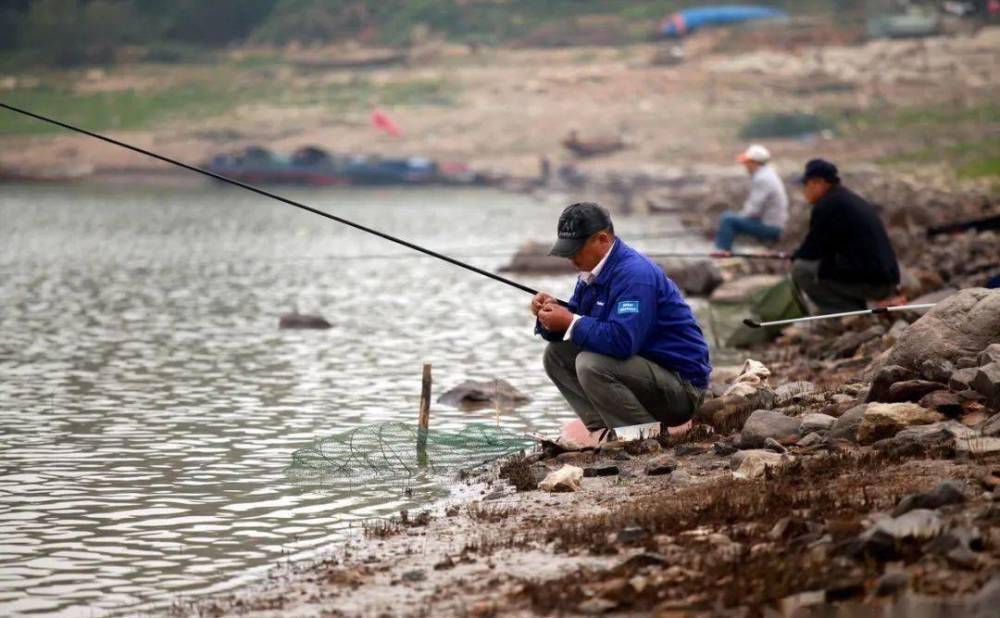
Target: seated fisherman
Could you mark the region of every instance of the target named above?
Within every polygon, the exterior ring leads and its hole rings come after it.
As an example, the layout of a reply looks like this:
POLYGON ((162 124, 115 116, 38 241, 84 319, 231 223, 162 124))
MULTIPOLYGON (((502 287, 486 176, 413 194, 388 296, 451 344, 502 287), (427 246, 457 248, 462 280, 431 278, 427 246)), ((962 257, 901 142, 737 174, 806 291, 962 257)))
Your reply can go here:
POLYGON ((792 277, 799 290, 806 294, 822 314, 866 309, 868 300, 882 300, 893 294, 900 280, 899 266, 885 228, 876 210, 861 197, 842 186, 836 166, 822 159, 808 161, 801 179, 806 200, 813 205, 808 234, 793 256, 792 277))
POLYGON ((741 234, 767 241, 776 241, 780 238, 788 217, 788 199, 784 184, 770 162, 770 153, 764 146, 754 144, 736 159, 745 167, 751 178, 750 192, 740 213, 729 212, 723 213, 720 219, 715 241, 716 248, 722 251, 731 251, 736 237, 741 234))
POLYGON ((536 332, 549 341, 544 356, 544 369, 590 432, 593 440, 612 438, 608 430, 633 425, 658 422, 673 427, 689 421, 702 401, 711 370, 707 343, 691 309, 676 286, 656 264, 616 238, 608 211, 593 203, 577 203, 565 208, 558 221, 558 239, 549 254, 569 258, 582 273, 566 308, 545 292, 535 295, 530 309, 537 318, 536 332))

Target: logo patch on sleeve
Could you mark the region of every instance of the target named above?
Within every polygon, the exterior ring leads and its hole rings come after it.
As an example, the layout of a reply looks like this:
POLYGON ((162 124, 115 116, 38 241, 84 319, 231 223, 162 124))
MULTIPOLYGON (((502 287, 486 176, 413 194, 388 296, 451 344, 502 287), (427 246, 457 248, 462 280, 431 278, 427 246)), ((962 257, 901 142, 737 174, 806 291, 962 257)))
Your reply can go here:
POLYGON ((638 300, 624 300, 617 303, 617 314, 621 315, 624 314, 630 314, 634 313, 636 314, 640 312, 640 304, 638 300))

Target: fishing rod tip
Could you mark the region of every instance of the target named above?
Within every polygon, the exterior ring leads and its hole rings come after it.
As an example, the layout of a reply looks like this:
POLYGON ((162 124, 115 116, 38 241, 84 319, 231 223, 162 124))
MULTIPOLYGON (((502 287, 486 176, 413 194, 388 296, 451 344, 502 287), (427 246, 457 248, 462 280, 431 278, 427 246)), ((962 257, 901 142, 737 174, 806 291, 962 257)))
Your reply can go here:
POLYGON ((743 320, 743 324, 744 324, 749 327, 754 328, 760 328, 761 324, 749 318, 747 318, 743 320))

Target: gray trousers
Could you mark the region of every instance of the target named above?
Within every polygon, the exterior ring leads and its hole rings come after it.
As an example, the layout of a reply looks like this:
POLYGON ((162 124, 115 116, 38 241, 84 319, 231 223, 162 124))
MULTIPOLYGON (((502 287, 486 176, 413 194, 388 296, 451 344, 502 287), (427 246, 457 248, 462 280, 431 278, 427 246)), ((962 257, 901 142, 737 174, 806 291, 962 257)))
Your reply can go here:
POLYGON ((660 422, 670 426, 680 425, 689 420, 701 404, 704 392, 682 379, 675 373, 639 356, 634 356, 624 360, 586 351, 570 341, 549 343, 544 354, 544 365, 546 372, 569 403, 577 415, 591 431, 604 428, 610 429, 643 423, 660 422))
POLYGON ((867 309, 867 300, 880 300, 888 297, 895 291, 895 286, 890 284, 845 283, 818 278, 819 261, 809 260, 797 260, 793 263, 791 274, 793 280, 798 289, 817 305, 821 314, 834 313, 867 309))

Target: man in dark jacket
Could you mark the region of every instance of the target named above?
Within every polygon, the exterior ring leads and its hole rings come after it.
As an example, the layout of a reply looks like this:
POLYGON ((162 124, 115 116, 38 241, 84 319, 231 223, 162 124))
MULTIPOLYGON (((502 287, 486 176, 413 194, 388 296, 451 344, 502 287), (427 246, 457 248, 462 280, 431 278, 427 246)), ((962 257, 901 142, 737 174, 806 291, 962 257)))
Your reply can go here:
POLYGON ((822 159, 815 159, 808 162, 801 180, 806 200, 813 205, 808 235, 793 255, 792 277, 799 289, 815 303, 822 314, 866 309, 867 300, 882 300, 893 294, 900 280, 899 267, 885 228, 875 209, 859 196, 842 186, 836 166, 822 159))
POLYGON ((540 293, 532 300, 532 313, 537 317, 536 332, 550 342, 543 357, 546 372, 590 431, 605 433, 610 429, 657 422, 673 427, 687 422, 699 407, 711 373, 708 346, 692 312, 677 287, 658 266, 616 237, 608 212, 594 203, 577 203, 565 208, 558 222, 558 239, 549 254, 569 258, 582 273, 572 296, 565 308, 547 293, 540 293))

